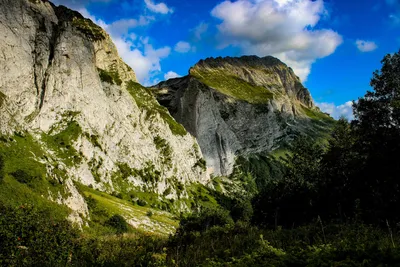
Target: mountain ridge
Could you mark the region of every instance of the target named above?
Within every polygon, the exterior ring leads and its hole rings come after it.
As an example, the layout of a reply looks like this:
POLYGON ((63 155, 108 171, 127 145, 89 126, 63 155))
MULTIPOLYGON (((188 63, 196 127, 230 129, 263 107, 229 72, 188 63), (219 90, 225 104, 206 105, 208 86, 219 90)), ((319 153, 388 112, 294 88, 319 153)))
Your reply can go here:
POLYGON ((288 143, 298 135, 313 132, 317 135, 326 132, 332 120, 329 116, 320 112, 315 106, 310 93, 302 84, 291 68, 276 58, 268 56, 262 58, 255 56, 241 56, 243 57, 208 58, 200 61, 191 68, 187 76, 162 82, 150 88, 155 93, 160 104, 168 108, 173 117, 185 127, 198 140, 203 153, 208 163, 209 171, 215 175, 228 175, 233 172, 236 160, 239 156, 249 156, 253 154, 268 154, 288 143), (314 125, 311 121, 321 121, 320 125, 314 125))

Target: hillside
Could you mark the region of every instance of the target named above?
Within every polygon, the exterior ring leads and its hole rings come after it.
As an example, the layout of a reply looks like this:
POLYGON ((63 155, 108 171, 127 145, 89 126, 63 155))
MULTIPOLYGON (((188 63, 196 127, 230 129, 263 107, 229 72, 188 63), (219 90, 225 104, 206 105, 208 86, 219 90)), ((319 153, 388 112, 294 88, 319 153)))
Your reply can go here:
MULTIPOLYGON (((119 195, 128 200, 137 201, 140 193, 154 194, 152 205, 171 211, 182 211, 190 209, 189 186, 208 183, 209 178, 201 164, 202 156, 196 140, 178 123, 170 116, 167 110, 160 105, 148 90, 137 83, 134 71, 121 60, 111 39, 105 31, 78 13, 61 6, 57 7, 47 1, 15 0, 3 0, 0 6, 0 64, 3 70, 0 74, 0 152, 5 160, 5 178, 2 187, 19 191, 21 187, 35 195, 68 206, 71 220, 83 225, 91 218, 84 196, 77 189, 77 183, 105 193, 119 195), (29 177, 28 181, 15 187, 15 181, 22 175, 29 177)), ((32 198, 13 199, 22 202, 31 202, 32 198)))
POLYGON ((237 158, 260 154, 265 155, 284 148, 297 136, 304 134, 316 139, 323 138, 332 126, 333 119, 321 112, 315 107, 310 93, 301 83, 299 79, 289 67, 279 60, 270 56, 262 58, 254 56, 244 56, 239 58, 210 58, 200 61, 189 70, 189 75, 182 78, 172 79, 161 83, 151 88, 155 93, 160 104, 168 108, 173 117, 187 129, 198 141, 203 154, 206 160, 209 172, 215 175, 230 175, 233 171, 237 158))

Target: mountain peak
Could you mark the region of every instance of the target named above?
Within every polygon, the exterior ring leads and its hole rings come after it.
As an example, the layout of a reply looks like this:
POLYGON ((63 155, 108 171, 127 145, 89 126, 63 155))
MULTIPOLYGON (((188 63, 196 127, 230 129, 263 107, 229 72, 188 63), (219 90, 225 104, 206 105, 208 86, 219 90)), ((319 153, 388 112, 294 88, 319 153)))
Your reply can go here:
POLYGON ((247 55, 249 56, 233 57, 210 57, 200 61, 192 68, 216 68, 229 65, 240 67, 265 68, 276 66, 287 66, 283 62, 276 58, 271 56, 260 57, 253 55, 247 55))

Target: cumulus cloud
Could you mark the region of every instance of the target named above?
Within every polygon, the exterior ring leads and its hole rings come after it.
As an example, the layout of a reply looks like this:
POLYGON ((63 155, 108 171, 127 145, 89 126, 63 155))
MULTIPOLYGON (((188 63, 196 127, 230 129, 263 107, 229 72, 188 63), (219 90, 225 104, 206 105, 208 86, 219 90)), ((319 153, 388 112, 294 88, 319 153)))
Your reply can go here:
POLYGON ((121 57, 127 64, 133 68, 139 81, 145 85, 150 85, 154 83, 151 77, 161 71, 160 61, 165 58, 168 57, 171 51, 171 48, 167 46, 156 49, 150 44, 148 38, 141 38, 136 44, 132 41, 128 39, 119 38, 115 38, 114 41, 121 57), (138 42, 140 45, 141 49, 138 48, 138 42))
POLYGON ((192 48, 190 43, 183 41, 179 41, 181 42, 178 42, 175 46, 174 50, 177 52, 182 53, 186 53, 190 51, 191 49, 192 48))
POLYGON ((164 75, 164 79, 166 80, 180 77, 182 76, 176 73, 177 72, 170 71, 168 72, 164 75))
POLYGON ((297 75, 305 82, 311 69, 311 65, 318 59, 331 55, 343 41, 342 37, 337 33, 329 29, 315 29, 321 18, 327 15, 323 0, 239 0, 234 2, 226 0, 218 5, 212 10, 211 15, 223 21, 217 27, 219 32, 220 48, 232 45, 241 48, 243 54, 255 54, 261 56, 272 55, 279 58, 293 68, 297 75))
POLYGON ((356 43, 355 43, 359 51, 364 52, 370 52, 376 50, 378 47, 376 43, 371 41, 357 40, 356 43))
POLYGON ((173 13, 173 9, 168 7, 165 3, 161 2, 161 3, 156 4, 151 0, 144 0, 145 3, 147 8, 153 12, 163 14, 173 13))
POLYGON ((324 102, 320 103, 316 103, 316 104, 321 110, 322 111, 327 113, 331 115, 333 118, 338 119, 343 116, 344 117, 350 120, 354 119, 352 105, 353 107, 353 101, 349 101, 341 105, 337 106, 333 103, 328 103, 324 102))

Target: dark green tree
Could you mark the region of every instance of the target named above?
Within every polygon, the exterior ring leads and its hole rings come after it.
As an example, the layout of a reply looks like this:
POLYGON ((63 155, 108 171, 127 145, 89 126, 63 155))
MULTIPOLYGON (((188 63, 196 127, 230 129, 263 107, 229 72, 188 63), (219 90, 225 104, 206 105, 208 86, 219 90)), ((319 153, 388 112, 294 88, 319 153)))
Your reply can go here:
POLYGON ((359 168, 359 155, 354 149, 356 141, 356 137, 352 131, 350 123, 344 118, 340 118, 335 125, 328 141, 328 147, 322 158, 322 165, 321 178, 319 184, 319 188, 318 213, 326 219, 340 219, 342 222, 345 218, 345 214, 352 215, 353 213, 354 202, 357 197, 355 192, 359 191, 358 185, 354 181, 354 177, 358 174, 359 168))
POLYGON ((354 111, 355 119, 353 123, 353 127, 358 139, 356 149, 360 156, 360 162, 359 166, 362 172, 357 178, 360 193, 360 205, 368 220, 373 220, 376 218, 381 220, 390 219, 398 219, 400 216, 395 212, 400 206, 400 165, 398 161, 400 150, 400 51, 391 55, 386 55, 382 61, 382 69, 374 72, 371 84, 373 91, 368 91, 364 97, 359 99, 357 103, 354 103, 354 111))
POLYGON ((120 215, 118 214, 116 214, 112 216, 106 221, 106 224, 115 229, 116 233, 118 234, 122 234, 128 232, 128 224, 124 218, 120 215))
POLYGON ((254 221, 258 224, 265 224, 271 226, 276 226, 280 225, 287 226, 297 225, 309 221, 316 216, 315 211, 317 195, 319 189, 319 185, 321 170, 321 164, 323 152, 323 147, 314 141, 306 137, 299 137, 293 144, 291 151, 283 160, 286 170, 283 179, 270 181, 261 192, 253 201, 254 207, 254 221))

